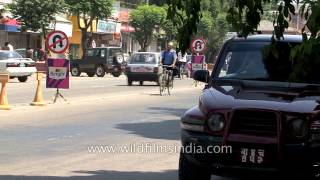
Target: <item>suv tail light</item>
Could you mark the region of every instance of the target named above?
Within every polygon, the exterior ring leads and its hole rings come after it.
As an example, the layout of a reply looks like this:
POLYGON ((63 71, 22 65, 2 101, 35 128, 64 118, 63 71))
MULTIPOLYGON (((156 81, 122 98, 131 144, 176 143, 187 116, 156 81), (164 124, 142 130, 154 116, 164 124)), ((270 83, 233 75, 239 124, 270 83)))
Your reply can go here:
POLYGON ((19 64, 17 63, 8 63, 7 62, 6 67, 18 67, 19 64))

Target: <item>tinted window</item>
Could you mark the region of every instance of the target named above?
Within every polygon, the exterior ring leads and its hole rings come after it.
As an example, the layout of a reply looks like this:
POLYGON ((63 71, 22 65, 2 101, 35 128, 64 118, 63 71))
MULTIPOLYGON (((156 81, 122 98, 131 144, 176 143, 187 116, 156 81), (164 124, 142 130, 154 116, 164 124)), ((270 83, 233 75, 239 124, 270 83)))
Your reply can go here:
POLYGON ((130 64, 155 64, 157 63, 156 58, 157 57, 153 54, 135 54, 131 57, 130 64))
POLYGON ((110 52, 109 56, 113 56, 117 54, 117 53, 121 53, 121 49, 110 49, 109 52, 110 52))
POLYGON ((3 60, 15 58, 22 58, 22 56, 16 52, 12 51, 2 51, 4 52, 0 52, 0 60, 3 60))
POLYGON ((288 81, 290 74, 292 71, 292 63, 290 59, 290 54, 291 50, 296 44, 280 42, 274 46, 279 50, 277 54, 272 53, 268 48, 270 48, 270 43, 254 43, 232 42, 225 50, 224 55, 220 61, 218 73, 218 78, 229 79, 257 79, 271 81, 288 81))
POLYGON ((92 49, 88 49, 90 50, 86 50, 86 56, 94 56, 95 55, 95 51, 92 49))

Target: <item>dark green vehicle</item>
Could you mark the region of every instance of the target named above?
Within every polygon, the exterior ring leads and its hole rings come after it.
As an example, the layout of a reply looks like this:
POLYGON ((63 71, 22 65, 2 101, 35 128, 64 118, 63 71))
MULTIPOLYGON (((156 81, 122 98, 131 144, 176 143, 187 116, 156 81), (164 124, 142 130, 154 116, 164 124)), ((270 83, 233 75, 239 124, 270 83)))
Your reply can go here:
POLYGON ((92 76, 96 75, 99 77, 104 77, 106 73, 110 73, 115 77, 119 77, 122 73, 123 72, 125 67, 124 64, 124 57, 122 51, 120 47, 103 47, 99 48, 90 48, 86 49, 84 56, 82 59, 78 59, 72 60, 70 61, 71 69, 71 75, 74 76, 80 76, 81 73, 84 72, 90 77, 94 77, 92 76))

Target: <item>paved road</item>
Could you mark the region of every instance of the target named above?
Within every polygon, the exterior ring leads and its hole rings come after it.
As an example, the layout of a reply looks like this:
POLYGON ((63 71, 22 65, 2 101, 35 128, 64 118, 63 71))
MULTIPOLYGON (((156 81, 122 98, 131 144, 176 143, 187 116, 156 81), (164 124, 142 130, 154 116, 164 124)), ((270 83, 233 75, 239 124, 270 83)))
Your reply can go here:
MULTIPOLYGON (((82 77, 71 77, 69 90, 61 90, 62 94, 68 99, 79 99, 90 96, 95 97, 114 94, 112 95, 134 94, 138 92, 144 92, 152 90, 156 96, 158 93, 158 88, 155 83, 151 82, 145 82, 145 86, 140 87, 137 82, 131 87, 127 86, 126 76, 121 76, 117 78, 113 77, 110 74, 103 78, 95 77, 90 78, 83 74, 82 77)), ((7 91, 9 102, 12 106, 19 105, 24 105, 28 104, 33 101, 34 95, 35 95, 36 85, 35 77, 30 77, 26 83, 21 83, 16 79, 10 80, 7 86, 8 90, 7 91)), ((43 81, 43 86, 45 99, 48 103, 52 102, 52 97, 54 96, 56 89, 45 89, 45 81, 43 81)), ((194 82, 185 80, 181 81, 176 79, 175 83, 177 86, 181 86, 190 88, 194 82)))
MULTIPOLYGON (((137 180, 177 180, 178 152, 168 152, 164 151, 156 153, 150 151, 138 149, 144 145, 155 147, 179 147, 179 116, 195 104, 201 91, 200 87, 196 88, 192 86, 192 80, 179 80, 175 81, 174 96, 158 96, 158 86, 140 86, 126 87, 125 77, 115 78, 93 78, 81 77, 72 79, 72 90, 63 92, 69 99, 69 103, 60 102, 56 104, 51 104, 45 107, 32 107, 23 105, 32 95, 33 81, 23 84, 12 81, 9 85, 9 97, 15 106, 12 111, 0 111, 0 179, 9 180, 23 179, 30 180, 83 180, 88 179, 97 180, 122 180, 126 179, 137 180), (112 147, 116 148, 116 153, 106 152, 97 153, 89 152, 90 147, 102 146, 112 147), (136 148, 127 153, 119 152, 122 147, 136 148)), ((212 178, 218 180, 227 179, 216 177, 212 178)), ((47 91, 47 98, 53 91, 47 91)))

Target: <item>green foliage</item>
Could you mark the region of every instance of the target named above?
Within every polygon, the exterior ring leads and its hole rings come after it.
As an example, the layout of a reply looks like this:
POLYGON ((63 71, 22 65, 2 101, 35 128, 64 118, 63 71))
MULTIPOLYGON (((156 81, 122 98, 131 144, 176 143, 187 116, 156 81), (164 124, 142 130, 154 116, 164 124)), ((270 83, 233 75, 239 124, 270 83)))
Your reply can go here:
POLYGON ((152 38, 157 37, 159 36, 160 28, 164 26, 166 23, 168 26, 168 22, 166 20, 166 11, 163 7, 159 7, 154 5, 141 5, 136 9, 132 11, 131 16, 131 24, 136 30, 133 34, 135 38, 139 43, 142 49, 142 51, 146 51, 146 49, 151 42, 152 38))
POLYGON ((40 28, 43 32, 43 34, 45 38, 46 32, 46 28, 49 26, 50 22, 54 21, 55 19, 55 14, 59 13, 64 11, 65 3, 64 5, 64 0, 15 0, 14 2, 8 5, 9 8, 14 17, 18 19, 21 23, 21 27, 22 31, 30 30, 34 31, 38 31, 40 28))
MULTIPOLYGON (((246 38, 250 34, 255 33, 261 20, 265 15, 264 9, 271 12, 277 5, 276 13, 266 18, 274 18, 273 46, 275 47, 276 40, 282 38, 285 31, 288 27, 293 15, 299 10, 295 8, 295 4, 302 5, 300 9, 300 16, 307 22, 305 27, 302 30, 303 44, 294 47, 291 52, 291 57, 294 72, 290 76, 291 80, 296 81, 300 81, 308 79, 311 81, 320 81, 318 74, 314 74, 320 67, 320 52, 319 54, 320 42, 320 1, 314 0, 263 0, 230 0, 226 1, 219 1, 229 3, 230 7, 228 11, 227 20, 238 33, 246 38)), ((186 37, 196 33, 201 26, 197 26, 202 16, 200 7, 201 1, 199 0, 170 0, 169 17, 172 19, 179 15, 178 10, 185 12, 188 16, 183 26, 184 30, 178 31, 186 35, 179 35, 180 48, 184 50, 187 49, 190 42, 190 38, 186 37)), ((275 55, 279 54, 282 51, 277 48, 270 47, 271 53, 275 55)))
POLYGON ((227 8, 229 5, 229 1, 215 0, 200 0, 202 1, 195 0, 191 0, 185 1, 181 0, 169 0, 169 6, 168 17, 172 20, 178 29, 178 34, 176 38, 178 42, 178 49, 184 52, 188 50, 191 39, 195 36, 202 37, 207 40, 207 47, 206 58, 210 63, 213 59, 213 58, 218 52, 224 40, 226 32, 228 32, 230 28, 225 19, 226 17, 227 8), (197 15, 192 14, 191 12, 199 8, 202 11, 197 15), (190 3, 195 4, 192 7, 188 5, 190 3))
POLYGON ((166 4, 168 2, 165 0, 149 0, 149 4, 153 5, 162 6, 166 4))
POLYGON ((319 73, 320 65, 320 38, 318 37, 316 38, 312 38, 307 41, 303 44, 296 47, 292 50, 291 57, 293 61, 294 67, 293 72, 290 77, 291 80, 297 82, 302 82, 319 83, 320 81, 319 73))
POLYGON ((84 27, 79 27, 85 29, 86 29, 91 26, 93 20, 98 19, 105 19, 111 15, 112 9, 112 5, 113 1, 111 0, 96 0, 92 1, 82 0, 65 0, 68 5, 68 8, 70 12, 74 15, 78 16, 78 18, 79 22, 82 17, 86 22, 84 27))
POLYGON ((78 25, 82 32, 82 46, 84 50, 87 46, 87 34, 88 28, 92 26, 93 21, 99 19, 105 19, 109 17, 111 15, 112 11, 113 0, 96 0, 92 1, 84 0, 65 0, 68 6, 68 9, 70 13, 77 16, 78 21, 78 25), (82 18, 84 21, 84 26, 81 26, 80 22, 82 18))
POLYGON ((201 1, 199 0, 168 0, 169 7, 168 10, 168 18, 172 20, 174 25, 178 26, 179 27, 178 34, 176 38, 178 42, 178 48, 184 52, 189 48, 189 45, 191 41, 192 35, 197 33, 197 25, 199 22, 201 18, 201 1))

